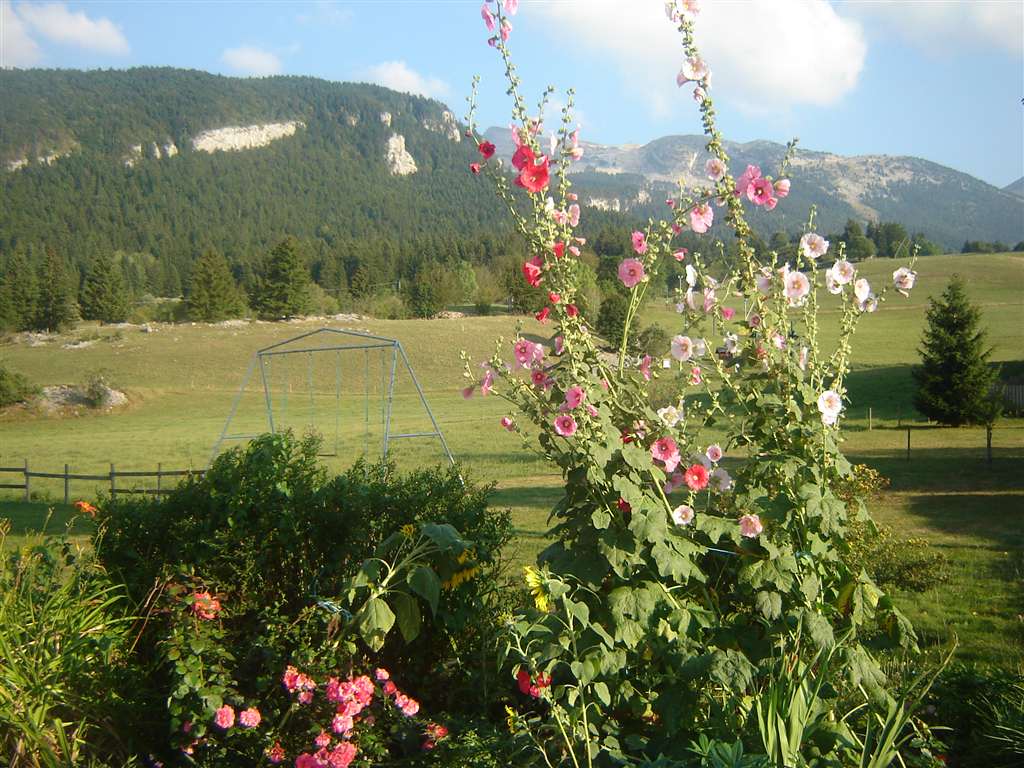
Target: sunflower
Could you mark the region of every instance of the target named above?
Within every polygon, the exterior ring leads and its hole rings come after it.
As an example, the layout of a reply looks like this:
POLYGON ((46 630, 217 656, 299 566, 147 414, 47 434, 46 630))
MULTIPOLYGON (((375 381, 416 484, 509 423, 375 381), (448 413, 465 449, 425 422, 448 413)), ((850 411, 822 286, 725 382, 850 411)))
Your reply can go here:
POLYGON ((550 610, 550 603, 542 574, 534 566, 525 566, 523 570, 524 572, 524 580, 529 588, 535 604, 538 610, 545 612, 550 610))

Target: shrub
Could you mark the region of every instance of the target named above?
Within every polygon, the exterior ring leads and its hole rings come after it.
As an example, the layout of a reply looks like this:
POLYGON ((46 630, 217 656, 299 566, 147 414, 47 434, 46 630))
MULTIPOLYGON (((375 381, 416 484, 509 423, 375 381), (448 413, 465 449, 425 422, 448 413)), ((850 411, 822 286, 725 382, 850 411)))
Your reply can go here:
POLYGON ((22 374, 8 368, 0 361, 0 408, 26 401, 38 394, 39 389, 30 383, 28 379, 22 374))
POLYGON ((499 609, 493 596, 501 569, 500 551, 512 536, 509 515, 488 510, 486 500, 489 489, 463 483, 455 469, 427 469, 399 476, 392 465, 359 463, 341 475, 331 478, 318 462, 318 441, 270 434, 218 457, 204 477, 192 479, 161 500, 119 500, 103 505, 94 544, 100 561, 125 581, 130 594, 138 600, 159 593, 141 648, 165 699, 171 699, 171 727, 181 745, 187 743, 180 729, 189 718, 206 720, 230 695, 274 707, 272 695, 287 664, 297 664, 322 674, 373 665, 395 670, 429 708, 480 709, 487 687, 499 609), (380 556, 396 530, 429 522, 450 524, 472 543, 471 562, 452 571, 437 596, 433 622, 424 620, 412 647, 394 632, 370 656, 342 640, 350 583, 371 556, 380 556), (215 603, 218 621, 196 621, 194 605, 215 603), (196 678, 191 665, 206 672, 203 679, 196 678))
POLYGON ((0 520, 0 681, 0 751, 12 767, 80 765, 109 760, 111 765, 127 765, 131 755, 137 681, 127 663, 132 638, 130 609, 123 589, 108 578, 106 573, 65 538, 48 539, 36 534, 16 548, 8 541, 9 522, 0 520))
POLYGON ((637 352, 642 355, 649 355, 657 360, 667 355, 671 341, 671 335, 659 325, 655 324, 647 327, 638 334, 635 344, 637 352))

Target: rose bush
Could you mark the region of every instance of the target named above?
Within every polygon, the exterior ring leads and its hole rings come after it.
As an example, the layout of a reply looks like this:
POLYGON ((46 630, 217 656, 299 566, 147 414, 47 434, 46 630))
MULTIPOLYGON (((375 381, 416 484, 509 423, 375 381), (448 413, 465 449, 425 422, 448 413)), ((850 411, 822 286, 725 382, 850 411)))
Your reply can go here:
MULTIPOLYGON (((707 186, 680 191, 667 201, 671 215, 631 234, 631 252, 616 271, 629 299, 617 357, 608 361, 576 303, 580 288, 580 209, 567 170, 584 152, 572 120, 573 92, 554 131, 541 122, 551 88, 531 115, 508 46, 518 2, 483 3, 490 44, 504 61, 513 114, 511 175, 484 140, 472 172, 491 180, 533 255, 521 268, 526 283, 549 293, 537 320, 553 324, 551 342, 500 341, 495 356, 476 365, 467 359, 465 394, 502 396, 519 412, 502 418, 502 426, 534 444, 562 471, 566 490, 552 512, 554 542, 526 574, 537 610, 513 618, 506 650, 523 695, 521 708, 510 710, 510 725, 537 759, 550 766, 676 764, 703 758, 738 739, 772 765, 888 765, 914 732, 914 706, 929 682, 920 677, 902 692, 890 691, 875 654, 882 644, 916 650, 914 629, 866 572, 845 560, 847 526, 867 513, 837 495, 849 487, 850 464, 840 451, 845 382, 856 324, 887 299, 845 260, 841 244, 831 267, 823 268, 831 244, 813 231, 814 215, 794 252, 756 256, 746 207, 771 211, 791 190, 786 171, 793 144, 775 177, 752 165, 733 177, 710 96, 711 72, 693 41, 697 0, 665 4, 681 38, 679 86, 691 87, 708 141, 707 186), (668 259, 686 261, 686 288, 678 295, 681 331, 670 343, 674 367, 665 374, 649 357, 631 358, 627 339, 650 281, 668 259), (706 234, 711 229, 734 236, 736 260, 707 264, 700 253, 681 250, 676 239, 683 231, 706 234), (840 337, 828 350, 818 337, 818 287, 841 297, 840 337), (671 391, 671 405, 655 409, 651 389, 659 375, 658 392, 671 391)), ((905 266, 894 273, 894 288, 904 295, 914 284, 914 272, 905 266)), ((468 120, 475 137, 475 84, 468 120)))

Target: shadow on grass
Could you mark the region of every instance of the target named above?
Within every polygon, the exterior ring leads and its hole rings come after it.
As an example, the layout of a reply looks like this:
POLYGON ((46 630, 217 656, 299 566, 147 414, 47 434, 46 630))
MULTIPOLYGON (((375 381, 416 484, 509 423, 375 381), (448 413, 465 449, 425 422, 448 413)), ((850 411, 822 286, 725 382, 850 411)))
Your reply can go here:
POLYGON ((57 535, 67 532, 73 535, 88 535, 94 530, 91 522, 77 513, 73 506, 60 503, 30 502, 0 499, 0 519, 8 519, 11 523, 10 535, 15 536, 23 536, 30 533, 44 532, 51 535, 57 535))
MULTIPOLYGON (((987 539, 992 542, 991 549, 1003 552, 1018 551, 1024 553, 1024 494, 1002 493, 935 493, 911 496, 906 508, 908 514, 919 519, 927 527, 954 537, 971 537, 987 539)), ((970 543, 953 539, 948 546, 957 547, 971 547, 970 543)), ((1003 578, 1009 578, 1008 574, 1001 574, 1003 578)))
POLYGON ((879 451, 850 452, 848 458, 855 463, 863 463, 874 468, 890 479, 894 491, 934 491, 969 492, 1024 491, 1024 447, 993 447, 993 462, 987 462, 983 443, 976 448, 913 448, 913 437, 909 462, 903 449, 883 453, 879 451))

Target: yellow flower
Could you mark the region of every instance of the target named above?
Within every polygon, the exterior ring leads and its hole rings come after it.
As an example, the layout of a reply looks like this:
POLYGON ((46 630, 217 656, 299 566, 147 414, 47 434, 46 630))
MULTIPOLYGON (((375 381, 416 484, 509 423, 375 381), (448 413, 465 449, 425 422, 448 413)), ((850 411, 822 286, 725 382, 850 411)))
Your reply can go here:
POLYGON ((403 536, 407 538, 412 538, 416 533, 416 526, 412 524, 405 524, 400 530, 403 536))
POLYGON ((519 718, 518 713, 506 704, 505 709, 507 717, 507 725, 510 733, 516 733, 519 718))
POLYGON ((539 571, 533 566, 525 566, 523 570, 525 582, 529 588, 534 600, 535 605, 538 610, 546 612, 550 609, 550 604, 546 590, 543 583, 543 578, 539 571))

